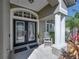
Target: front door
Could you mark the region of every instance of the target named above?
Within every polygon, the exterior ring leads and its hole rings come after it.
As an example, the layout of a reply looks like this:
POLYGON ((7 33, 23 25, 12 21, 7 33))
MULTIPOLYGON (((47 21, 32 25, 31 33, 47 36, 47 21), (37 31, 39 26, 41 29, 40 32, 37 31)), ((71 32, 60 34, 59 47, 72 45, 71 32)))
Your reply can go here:
POLYGON ((36 32, 37 34, 37 22, 32 21, 28 21, 15 19, 13 21, 13 38, 14 44, 13 42, 14 48, 14 56, 15 58, 13 59, 24 59, 28 58, 28 57, 31 53, 33 50, 34 49, 38 46, 36 39, 37 40, 36 32))

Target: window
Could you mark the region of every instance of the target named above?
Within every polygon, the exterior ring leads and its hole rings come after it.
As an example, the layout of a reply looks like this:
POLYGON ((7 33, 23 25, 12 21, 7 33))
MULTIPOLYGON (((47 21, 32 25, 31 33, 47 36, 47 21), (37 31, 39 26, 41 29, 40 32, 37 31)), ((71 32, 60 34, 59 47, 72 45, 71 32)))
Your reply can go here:
POLYGON ((26 11, 16 11, 15 13, 14 11, 14 16, 22 17, 27 18, 33 19, 37 19, 37 15, 36 17, 33 13, 26 11))
POLYGON ((55 39, 54 26, 54 22, 55 24, 54 20, 47 20, 46 23, 46 32, 48 32, 51 39, 52 39, 52 43, 55 44, 55 39))
POLYGON ((49 32, 54 32, 54 24, 53 20, 48 20, 46 23, 46 31, 49 32))

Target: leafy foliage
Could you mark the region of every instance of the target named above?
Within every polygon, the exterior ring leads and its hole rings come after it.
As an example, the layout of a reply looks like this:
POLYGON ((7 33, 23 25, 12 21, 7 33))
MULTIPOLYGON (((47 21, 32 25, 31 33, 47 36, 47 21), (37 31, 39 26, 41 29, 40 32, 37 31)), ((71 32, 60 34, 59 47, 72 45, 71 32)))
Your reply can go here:
POLYGON ((55 43, 55 33, 53 32, 49 32, 50 37, 52 38, 52 42, 55 43))
POLYGON ((79 30, 79 12, 77 12, 74 17, 71 17, 69 16, 66 21, 66 27, 70 29, 70 32, 73 36, 73 29, 76 28, 79 30))
POLYGON ((74 19, 75 17, 75 24, 78 29, 79 29, 79 12, 76 13, 74 19))
POLYGON ((74 18, 72 17, 68 17, 66 21, 66 27, 68 27, 71 31, 75 26, 74 18))
POLYGON ((66 27, 67 27, 71 30, 75 27, 79 28, 79 12, 77 12, 74 17, 68 17, 66 21, 66 27))
POLYGON ((78 18, 79 20, 79 12, 76 12, 75 17, 76 18, 78 18))

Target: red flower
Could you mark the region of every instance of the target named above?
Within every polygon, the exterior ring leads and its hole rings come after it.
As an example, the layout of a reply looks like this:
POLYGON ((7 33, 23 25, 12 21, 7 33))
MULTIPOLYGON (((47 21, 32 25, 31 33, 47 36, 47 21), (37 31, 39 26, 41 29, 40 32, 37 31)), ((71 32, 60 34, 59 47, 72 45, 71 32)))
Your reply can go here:
POLYGON ((79 41, 79 34, 77 34, 73 36, 72 39, 75 41, 79 41))

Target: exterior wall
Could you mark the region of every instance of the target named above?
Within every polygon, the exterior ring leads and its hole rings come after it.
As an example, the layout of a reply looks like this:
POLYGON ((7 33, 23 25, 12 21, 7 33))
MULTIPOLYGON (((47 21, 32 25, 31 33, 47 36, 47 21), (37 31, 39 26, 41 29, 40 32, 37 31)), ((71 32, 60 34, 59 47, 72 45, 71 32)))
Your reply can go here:
POLYGON ((2 9, 3 11, 2 4, 2 0, 0 0, 0 9, 1 7, 0 12, 0 59, 3 59, 3 24, 2 26, 3 22, 2 18, 3 20, 2 15, 2 9))
POLYGON ((10 9, 9 0, 3 0, 3 51, 4 49, 3 53, 3 57, 4 55, 3 59, 9 59, 9 50, 10 52, 9 47, 9 42, 10 44, 9 39, 10 26, 10 18, 9 20, 10 16, 9 13, 10 15, 10 9))
POLYGON ((8 57, 9 53, 8 55, 9 49, 9 22, 10 24, 9 19, 9 11, 10 13, 9 6, 9 0, 0 0, 0 9, 1 7, 0 12, 0 59, 9 59, 8 57))
POLYGON ((40 44, 43 43, 43 39, 45 30, 45 21, 39 21, 39 28, 40 40, 39 39, 40 44))
POLYGON ((53 14, 57 6, 57 5, 53 7, 51 5, 47 5, 47 6, 43 8, 43 9, 38 12, 39 17, 40 19, 46 17, 51 14, 53 14))
POLYGON ((13 8, 21 7, 13 4, 10 4, 10 8, 12 9, 13 8))
POLYGON ((43 41, 44 36, 44 32, 46 32, 46 21, 49 20, 54 20, 54 15, 52 14, 50 15, 40 19, 39 22, 39 32, 41 36, 39 37, 43 38, 39 40, 42 41, 43 41))

